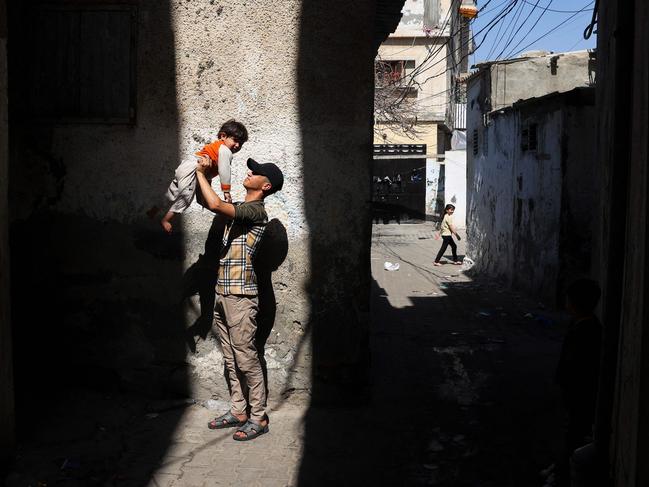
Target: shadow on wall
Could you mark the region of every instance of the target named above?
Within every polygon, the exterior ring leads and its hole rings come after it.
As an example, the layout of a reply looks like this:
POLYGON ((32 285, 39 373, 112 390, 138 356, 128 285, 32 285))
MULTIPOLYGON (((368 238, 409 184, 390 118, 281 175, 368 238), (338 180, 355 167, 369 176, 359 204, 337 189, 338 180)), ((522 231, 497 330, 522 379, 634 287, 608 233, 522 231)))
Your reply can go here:
MULTIPOLYGON (((54 466, 52 471, 30 472, 53 485, 63 476, 79 476, 79 485, 90 485, 87 467, 95 462, 103 466, 91 472, 98 483, 112 482, 116 471, 129 471, 144 454, 154 462, 165 453, 180 416, 172 413, 156 423, 155 439, 145 444, 132 444, 124 457, 120 438, 145 412, 170 410, 162 398, 184 397, 189 387, 185 364, 184 318, 180 310, 183 250, 182 234, 168 237, 143 213, 154 201, 146 201, 161 189, 149 187, 162 166, 178 161, 178 116, 176 108, 175 49, 168 1, 140 0, 135 15, 101 11, 88 15, 94 4, 68 6, 14 0, 9 2, 10 212, 12 315, 14 338, 18 442, 20 446, 40 445, 41 464, 54 466), (86 123, 93 113, 79 104, 81 90, 93 85, 93 74, 74 61, 102 58, 105 40, 122 42, 130 27, 138 30, 136 79, 138 86, 137 119, 130 123, 86 123), (39 107, 38 83, 50 78, 66 95, 39 107), (75 465, 74 440, 84 453, 84 465, 71 470, 61 467, 62 456, 75 465), (104 23, 88 43, 82 42, 87 20, 104 23)), ((149 472, 139 469, 134 483, 144 485, 149 472)), ((121 109, 116 100, 103 99, 104 109, 121 109)), ((104 65, 94 67, 110 70, 115 59, 103 55, 104 65)), ((22 465, 28 469, 30 458, 23 456, 22 465)), ((112 86, 112 95, 124 87, 112 86)))
POLYGON ((301 13, 298 70, 298 89, 303 168, 304 206, 309 230, 310 268, 307 290, 310 301, 309 322, 312 346, 313 382, 312 394, 314 403, 336 400, 338 387, 342 387, 362 397, 368 361, 367 328, 369 293, 369 251, 371 231, 371 158, 373 89, 371 39, 374 2, 359 2, 351 10, 347 1, 339 0, 325 4, 315 0, 303 0, 301 13))
MULTIPOLYGON (((217 332, 212 328, 215 299, 215 287, 218 274, 219 259, 223 248, 222 241, 226 219, 219 215, 215 215, 206 241, 204 254, 199 255, 199 259, 187 269, 183 277, 183 296, 187 298, 199 294, 200 312, 194 323, 187 329, 186 336, 187 344, 193 354, 196 350, 197 338, 204 339, 212 332, 218 344, 217 332)), ((255 259, 255 270, 258 282, 259 302, 256 342, 266 379, 268 374, 264 358, 265 346, 275 323, 276 311, 276 300, 272 282, 272 273, 280 267, 288 255, 288 239, 286 229, 276 217, 268 222, 255 259)), ((224 378, 228 377, 224 368, 224 378)))
MULTIPOLYGON (((318 407, 327 404, 347 405, 366 400, 369 359, 368 327, 370 278, 369 258, 371 233, 371 168, 373 81, 373 59, 372 46, 374 1, 355 2, 353 6, 343 0, 325 3, 315 0, 303 0, 301 12, 297 86, 302 144, 304 208, 309 230, 309 280, 307 287, 310 309, 309 324, 312 352, 312 392, 311 405, 305 419, 305 449, 319 441, 323 425, 319 423, 318 407)), ((300 469, 299 486, 319 485, 323 471, 337 468, 335 464, 313 465, 304 458, 300 469)), ((344 431, 336 428, 340 442, 346 442, 344 431)), ((341 423, 350 424, 350 418, 340 418, 341 423)))
MULTIPOLYGON (((487 290, 485 283, 449 282, 439 296, 409 296, 410 305, 392 306, 390 292, 373 280, 371 349, 372 353, 371 401, 361 405, 347 403, 335 408, 312 407, 307 415, 306 436, 299 480, 299 486, 359 485, 414 486, 422 485, 509 487, 536 484, 539 470, 550 463, 560 450, 562 435, 557 393, 552 383, 552 374, 558 358, 559 336, 556 328, 536 323, 523 323, 512 313, 507 319, 476 315, 475 309, 488 292, 491 299, 488 306, 525 306, 521 303, 512 304, 511 296, 487 290)), ((401 272, 417 272, 401 257, 401 272)), ((432 273, 423 266, 419 273, 432 273)))

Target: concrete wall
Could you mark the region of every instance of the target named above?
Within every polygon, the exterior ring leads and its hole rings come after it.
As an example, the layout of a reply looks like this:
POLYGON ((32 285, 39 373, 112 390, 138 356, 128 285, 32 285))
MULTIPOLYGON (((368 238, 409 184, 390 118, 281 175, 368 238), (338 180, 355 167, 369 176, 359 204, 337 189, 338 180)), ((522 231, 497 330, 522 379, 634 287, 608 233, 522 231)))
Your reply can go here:
MULTIPOLYGON (((43 296, 51 322, 43 323, 18 315, 23 328, 20 364, 25 377, 52 354, 43 342, 59 343, 73 370, 102 370, 105 376, 142 391, 171 391, 202 398, 226 396, 221 354, 209 329, 212 314, 214 264, 218 248, 218 226, 211 214, 195 205, 178 221, 178 232, 169 238, 144 213, 159 200, 179 161, 215 138, 219 125, 232 116, 246 124, 251 138, 233 161, 233 198, 242 199, 246 158, 279 164, 285 175, 284 190, 266 201, 273 224, 262 283, 261 307, 268 338, 265 352, 272 396, 311 386, 313 355, 332 367, 362 361, 369 272, 369 207, 372 63, 372 1, 335 13, 310 1, 217 3, 205 1, 166 4, 145 0, 138 3, 137 123, 133 125, 19 125, 12 134, 12 225, 15 249, 14 268, 23 270, 16 279, 18 304, 29 305, 34 294, 43 296), (309 337, 335 316, 337 324, 318 336, 318 349, 309 337), (341 344, 327 340, 332 331, 337 331, 341 344), (35 350, 46 354, 34 363, 35 350)), ((16 33, 14 62, 20 63, 21 34, 16 33)), ((20 9, 16 5, 16 25, 21 26, 20 9)))
POLYGON ((502 279, 507 283, 548 298, 553 298, 559 271, 559 249, 561 217, 562 161, 561 143, 563 126, 561 109, 533 112, 514 110, 495 116, 485 131, 487 139, 488 152, 483 151, 475 158, 469 187, 468 244, 467 254, 475 263, 475 271, 502 279), (522 120, 532 120, 538 124, 538 151, 522 151, 519 146, 522 120))
POLYGON ((445 24, 452 1, 453 0, 406 0, 402 9, 402 18, 393 36, 424 36, 424 26, 434 29, 441 27, 445 24))
POLYGON ((436 219, 439 220, 443 215, 445 188, 445 166, 438 161, 437 158, 426 159, 426 206, 425 210, 427 219, 432 220, 436 219))
POLYGON ((483 143, 483 126, 488 121, 489 113, 509 106, 518 101, 542 96, 555 92, 566 92, 578 87, 593 86, 595 79, 595 54, 586 50, 533 57, 512 59, 494 63, 486 63, 478 65, 479 70, 467 79, 467 150, 470 167, 474 140, 479 144, 483 143))
POLYGON ((647 298, 649 291, 647 249, 649 245, 647 227, 649 204, 647 197, 649 193, 647 173, 649 129, 649 37, 649 13, 641 1, 630 5, 610 1, 600 3, 598 29, 599 68, 597 89, 598 117, 598 156, 602 177, 602 266, 600 275, 604 286, 603 302, 604 345, 595 441, 600 460, 593 477, 605 479, 617 487, 641 487, 649 484, 649 425, 646 412, 649 406, 649 310, 647 298))
POLYGON ((483 131, 486 142, 481 140, 477 156, 472 154, 469 175, 468 249, 466 254, 475 261, 475 270, 501 279, 510 284, 551 301, 558 298, 564 284, 578 277, 586 277, 597 264, 597 248, 593 252, 592 237, 599 223, 592 211, 598 189, 597 172, 593 169, 595 116, 591 92, 575 91, 562 95, 554 95, 521 103, 501 112, 492 114, 490 122, 483 131), (521 146, 521 127, 537 124, 537 150, 523 150, 521 146))
POLYGON ((457 228, 466 228, 466 210, 467 206, 466 195, 467 178, 466 174, 466 151, 463 150, 445 151, 444 165, 445 167, 445 203, 455 205, 454 221, 457 228))
POLYGON ((3 471, 13 452, 14 420, 14 406, 12 344, 10 313, 9 253, 8 224, 8 141, 7 66, 7 36, 6 5, 4 0, 0 4, 0 471, 3 471))
POLYGON ((374 144, 427 144, 427 155, 436 155, 438 146, 438 125, 435 123, 428 123, 420 123, 416 124, 416 136, 404 132, 394 125, 382 123, 377 123, 374 128, 374 144))
POLYGON ((577 87, 586 87, 594 84, 594 64, 588 51, 574 51, 576 52, 561 53, 493 64, 488 67, 491 84, 490 92, 484 95, 490 98, 491 110, 496 110, 510 105, 519 100, 542 96, 554 92, 565 92, 577 87))
POLYGON ((500 117, 485 132, 489 137, 493 148, 491 153, 480 152, 471 158, 472 163, 468 174, 467 193, 468 204, 467 227, 467 256, 475 261, 476 270, 507 282, 511 282, 512 256, 510 250, 514 223, 513 218, 514 190, 513 184, 515 151, 511 147, 515 144, 511 139, 512 135, 517 133, 518 124, 514 117, 500 117))

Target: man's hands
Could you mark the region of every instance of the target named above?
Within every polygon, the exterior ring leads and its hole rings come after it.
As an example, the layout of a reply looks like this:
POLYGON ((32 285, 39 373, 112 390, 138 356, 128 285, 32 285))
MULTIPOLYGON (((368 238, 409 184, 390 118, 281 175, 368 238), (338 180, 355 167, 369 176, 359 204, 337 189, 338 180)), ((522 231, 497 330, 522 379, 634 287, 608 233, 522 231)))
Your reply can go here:
POLYGON ((199 160, 197 162, 197 172, 200 172, 208 177, 209 177, 209 173, 212 166, 212 164, 211 159, 207 156, 201 156, 199 160))
MULTIPOLYGON (((211 159, 207 156, 201 156, 197 163, 197 172, 201 172, 203 174, 209 179, 211 180, 214 175, 214 168, 211 159)), ((228 203, 232 203, 232 198, 230 192, 224 192, 223 200, 228 203)))
POLYGON ((221 200, 212 188, 209 180, 208 180, 210 172, 213 168, 211 161, 208 156, 203 156, 198 161, 196 170, 198 186, 205 202, 204 206, 212 211, 222 214, 233 219, 235 212, 235 208, 231 203, 221 200))

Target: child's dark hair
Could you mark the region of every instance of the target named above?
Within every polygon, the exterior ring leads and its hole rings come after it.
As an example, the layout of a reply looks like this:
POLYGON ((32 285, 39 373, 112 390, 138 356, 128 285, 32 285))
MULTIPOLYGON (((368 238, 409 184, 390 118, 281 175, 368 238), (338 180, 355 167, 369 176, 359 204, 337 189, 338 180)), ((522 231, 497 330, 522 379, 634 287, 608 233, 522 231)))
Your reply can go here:
POLYGON ((567 288, 565 294, 571 305, 579 311, 589 313, 593 311, 598 304, 601 294, 601 290, 598 283, 592 279, 583 278, 573 281, 567 288))
POLYGON ((248 140, 248 133, 246 127, 241 123, 233 119, 230 119, 223 124, 219 130, 218 134, 224 133, 227 136, 234 138, 238 142, 242 144, 248 140))
POLYGON ((449 209, 455 209, 455 206, 452 204, 447 204, 444 209, 445 214, 449 209))

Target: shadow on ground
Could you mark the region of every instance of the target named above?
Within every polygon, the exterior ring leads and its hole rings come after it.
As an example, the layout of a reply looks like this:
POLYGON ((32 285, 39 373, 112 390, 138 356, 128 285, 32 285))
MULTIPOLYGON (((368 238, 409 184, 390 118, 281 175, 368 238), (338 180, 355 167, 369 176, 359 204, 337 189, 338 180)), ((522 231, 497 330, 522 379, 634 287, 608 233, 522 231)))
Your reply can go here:
POLYGON ((308 411, 304 453, 300 474, 299 486, 328 485, 418 485, 516 487, 540 485, 539 471, 553 461, 560 449, 562 437, 558 397, 552 381, 560 344, 561 329, 555 320, 524 317, 535 304, 486 282, 468 281, 456 282, 432 271, 430 266, 411 267, 403 262, 400 272, 408 272, 430 282, 430 287, 423 290, 407 278, 391 283, 397 276, 375 266, 372 290, 371 381, 369 400, 365 405, 334 408, 313 407, 308 411), (398 306, 389 303, 396 296, 407 296, 408 305, 398 306), (380 285, 377 278, 389 284, 389 291, 380 285))
POLYGON ((172 444, 179 416, 189 384, 185 364, 184 319, 179 303, 184 247, 182 235, 168 236, 139 209, 148 195, 158 193, 152 188, 164 164, 178 161, 175 50, 169 2, 145 1, 120 5, 88 15, 79 12, 93 6, 64 6, 30 0, 8 2, 9 23, 10 177, 12 326, 14 341, 17 437, 17 454, 7 486, 61 485, 70 486, 115 485, 145 485, 156 458, 161 458, 172 444), (137 79, 147 92, 140 94, 139 118, 133 125, 76 123, 62 125, 45 116, 74 114, 76 94, 89 75, 70 60, 86 55, 93 59, 104 59, 104 69, 113 71, 118 60, 96 54, 107 38, 125 40, 123 22, 138 30, 143 56, 138 60, 137 79), (164 411, 165 421, 157 421, 155 433, 143 445, 130 441, 130 434, 164 411), (49 79, 66 95, 37 107, 39 81, 49 79), (89 44, 82 43, 82 20, 104 22, 89 44), (117 142, 124 145, 129 171, 121 173, 122 154, 101 149, 117 142), (68 145, 79 148, 75 157, 60 155, 70 153, 68 145), (120 181, 121 187, 112 191, 109 181, 120 181), (156 49, 146 50, 152 38, 156 49))

